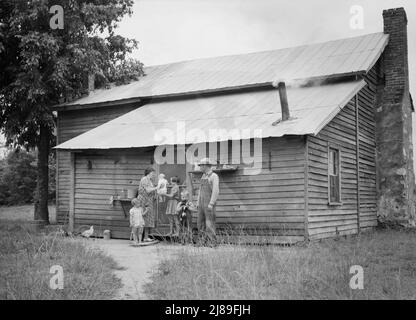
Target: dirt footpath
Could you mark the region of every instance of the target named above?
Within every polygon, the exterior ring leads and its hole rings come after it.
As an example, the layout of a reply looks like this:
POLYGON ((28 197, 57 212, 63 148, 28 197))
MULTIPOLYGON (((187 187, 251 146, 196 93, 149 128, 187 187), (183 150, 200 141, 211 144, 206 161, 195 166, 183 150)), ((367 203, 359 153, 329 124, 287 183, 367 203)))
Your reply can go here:
POLYGON ((116 299, 147 299, 143 292, 143 285, 148 281, 150 276, 156 269, 158 264, 162 259, 167 258, 176 251, 180 250, 183 246, 178 246, 160 243, 153 245, 141 247, 134 247, 129 245, 131 241, 111 239, 113 240, 91 239, 90 245, 100 249, 112 257, 124 270, 117 270, 116 275, 123 281, 123 287, 118 294, 116 299))

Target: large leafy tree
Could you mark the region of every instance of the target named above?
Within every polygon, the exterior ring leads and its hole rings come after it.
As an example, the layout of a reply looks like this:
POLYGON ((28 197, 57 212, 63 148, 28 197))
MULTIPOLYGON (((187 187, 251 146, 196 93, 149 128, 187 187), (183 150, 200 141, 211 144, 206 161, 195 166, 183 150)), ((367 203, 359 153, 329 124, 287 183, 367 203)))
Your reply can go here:
POLYGON ((38 148, 37 190, 35 200, 35 219, 48 222, 48 160, 51 146, 54 142, 54 115, 50 107, 86 94, 88 74, 96 75, 95 86, 104 86, 109 82, 124 83, 137 78, 142 74, 142 66, 140 62, 126 58, 137 45, 136 41, 116 34, 116 30, 121 18, 132 13, 133 0, 0 0, 0 126, 8 145, 18 145, 29 149, 38 148), (63 9, 63 28, 52 29, 50 23, 51 18, 55 22, 54 12, 50 14, 50 8, 54 5, 60 5, 63 9))

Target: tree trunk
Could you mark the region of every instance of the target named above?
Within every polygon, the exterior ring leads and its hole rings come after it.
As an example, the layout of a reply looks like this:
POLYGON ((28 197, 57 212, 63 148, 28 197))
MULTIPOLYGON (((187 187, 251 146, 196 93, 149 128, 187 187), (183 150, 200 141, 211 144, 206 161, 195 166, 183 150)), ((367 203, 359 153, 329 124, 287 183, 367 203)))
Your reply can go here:
POLYGON ((37 186, 35 204, 35 208, 34 219, 42 222, 49 225, 48 200, 49 166, 49 152, 50 144, 49 146, 50 136, 49 129, 45 126, 41 125, 40 130, 40 136, 38 146, 38 152, 37 175, 37 186))

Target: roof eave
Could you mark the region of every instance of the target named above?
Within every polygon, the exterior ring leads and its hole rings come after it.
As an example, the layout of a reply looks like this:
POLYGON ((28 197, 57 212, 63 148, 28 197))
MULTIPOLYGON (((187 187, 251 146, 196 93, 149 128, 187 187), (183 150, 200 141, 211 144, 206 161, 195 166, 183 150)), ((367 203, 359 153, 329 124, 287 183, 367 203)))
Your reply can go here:
POLYGON ((66 104, 68 103, 63 104, 55 105, 51 107, 51 110, 60 112, 63 111, 68 111, 84 109, 102 108, 103 107, 122 105, 137 103, 140 103, 142 100, 142 98, 130 98, 128 99, 124 99, 111 101, 107 101, 98 103, 84 104, 66 104))
POLYGON ((320 131, 334 119, 344 108, 353 97, 354 97, 367 85, 365 81, 361 79, 362 81, 359 83, 357 88, 359 88, 356 93, 352 93, 345 98, 339 105, 337 109, 333 112, 325 119, 321 122, 320 126, 316 128, 316 129, 313 133, 314 136, 318 135, 320 131))

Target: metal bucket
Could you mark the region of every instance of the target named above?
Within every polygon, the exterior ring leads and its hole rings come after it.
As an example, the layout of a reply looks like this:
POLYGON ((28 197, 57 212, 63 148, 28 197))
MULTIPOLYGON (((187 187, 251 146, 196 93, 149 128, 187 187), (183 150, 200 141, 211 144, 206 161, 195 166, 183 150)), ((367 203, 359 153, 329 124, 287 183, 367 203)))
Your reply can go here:
POLYGON ((109 230, 104 230, 103 233, 103 239, 106 240, 110 240, 111 238, 111 231, 109 230))
POLYGON ((121 199, 126 199, 128 196, 128 191, 126 189, 122 189, 120 195, 121 199))
POLYGON ((136 197, 137 195, 137 190, 138 192, 137 188, 129 188, 127 191, 127 198, 132 199, 136 197))

